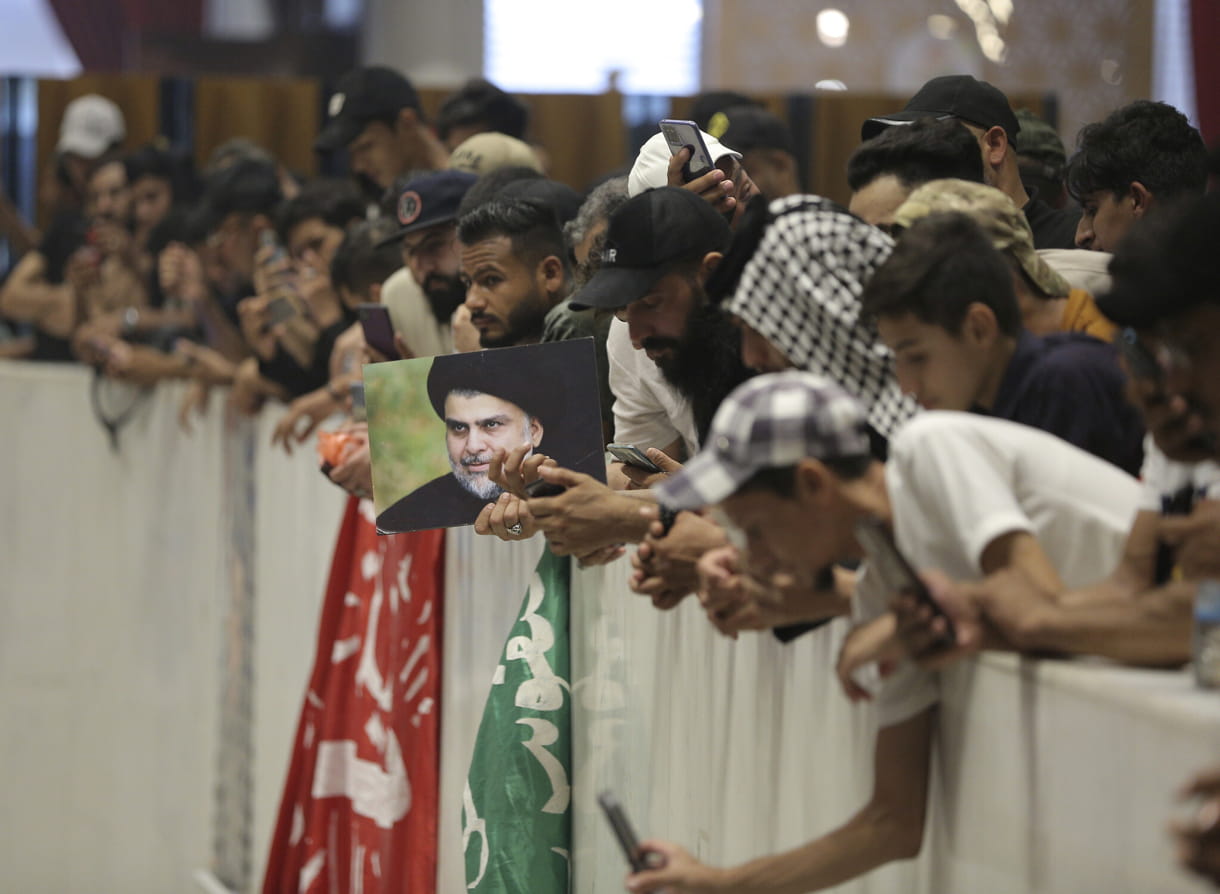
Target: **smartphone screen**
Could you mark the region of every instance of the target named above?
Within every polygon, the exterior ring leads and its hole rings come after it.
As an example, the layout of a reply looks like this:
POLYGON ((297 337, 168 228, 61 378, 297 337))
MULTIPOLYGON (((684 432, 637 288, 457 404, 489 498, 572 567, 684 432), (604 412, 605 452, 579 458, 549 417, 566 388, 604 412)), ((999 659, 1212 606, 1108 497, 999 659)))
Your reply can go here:
POLYGON ((930 607, 936 615, 944 619, 947 626, 946 641, 956 642, 956 633, 951 619, 946 615, 915 571, 896 547, 889 532, 879 519, 869 518, 858 523, 856 527, 857 538, 864 549, 870 563, 874 565, 883 583, 893 593, 906 592, 913 593, 920 602, 930 607))
POLYGON ((394 342, 394 333, 388 309, 384 305, 376 303, 366 303, 357 305, 357 313, 363 330, 366 343, 380 354, 391 360, 401 359, 394 342))
POLYGON ((659 122, 671 155, 675 155, 684 148, 691 148, 692 156, 684 166, 683 171, 684 181, 689 182, 709 172, 714 166, 714 161, 703 139, 702 134, 695 122, 687 120, 666 119, 659 122))

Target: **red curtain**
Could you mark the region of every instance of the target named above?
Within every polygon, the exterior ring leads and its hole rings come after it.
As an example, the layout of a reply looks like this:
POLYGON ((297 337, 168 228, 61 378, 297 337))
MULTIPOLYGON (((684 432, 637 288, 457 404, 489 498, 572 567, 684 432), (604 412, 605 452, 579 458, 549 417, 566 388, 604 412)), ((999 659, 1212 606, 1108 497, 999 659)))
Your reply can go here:
POLYGON ((1196 102, 1200 129, 1208 146, 1215 146, 1220 140, 1220 0, 1191 0, 1192 45, 1195 73, 1196 102))
POLYGON ((74 0, 48 0, 68 40, 77 54, 85 71, 117 72, 124 70, 126 41, 138 39, 139 32, 169 32, 199 34, 202 27, 202 0, 74 0))

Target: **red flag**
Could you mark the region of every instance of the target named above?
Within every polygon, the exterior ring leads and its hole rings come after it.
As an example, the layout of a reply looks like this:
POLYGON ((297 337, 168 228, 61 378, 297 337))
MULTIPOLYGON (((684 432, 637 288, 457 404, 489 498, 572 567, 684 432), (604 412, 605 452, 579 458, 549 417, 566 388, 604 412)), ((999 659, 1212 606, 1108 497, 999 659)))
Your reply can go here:
POLYGON ((263 894, 434 894, 436 882, 439 763, 440 620, 444 531, 429 531, 377 537, 370 503, 350 500, 340 528, 320 620, 315 661, 299 724, 263 885, 263 894))

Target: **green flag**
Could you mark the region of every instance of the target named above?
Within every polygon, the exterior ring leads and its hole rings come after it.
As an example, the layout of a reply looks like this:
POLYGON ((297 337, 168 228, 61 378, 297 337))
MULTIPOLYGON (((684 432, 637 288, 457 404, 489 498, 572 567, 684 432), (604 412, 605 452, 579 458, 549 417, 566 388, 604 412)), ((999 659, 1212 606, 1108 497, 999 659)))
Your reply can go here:
POLYGON ((480 722, 463 801, 463 840, 468 890, 481 894, 565 894, 569 891, 571 843, 570 726, 571 700, 568 628, 570 560, 545 550, 536 568, 519 616, 508 637, 480 722))

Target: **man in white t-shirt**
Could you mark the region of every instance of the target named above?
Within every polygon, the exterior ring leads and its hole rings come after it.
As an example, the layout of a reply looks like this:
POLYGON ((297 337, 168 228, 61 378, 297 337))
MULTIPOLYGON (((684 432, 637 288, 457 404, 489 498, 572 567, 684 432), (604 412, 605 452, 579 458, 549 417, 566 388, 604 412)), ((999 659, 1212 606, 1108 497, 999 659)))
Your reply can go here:
MULTIPOLYGON (((892 439, 886 464, 870 458, 865 413, 858 403, 832 382, 805 372, 785 372, 756 378, 737 389, 716 415, 706 448, 679 473, 655 489, 660 503, 675 510, 716 503, 745 537, 748 565, 758 573, 812 574, 834 562, 862 557, 855 524, 871 516, 892 529, 898 547, 917 568, 935 568, 957 578, 978 578, 1006 568, 1018 569, 1050 585, 1082 586, 1117 561, 1138 497, 1138 484, 1123 472, 1047 434, 1002 420, 951 412, 927 412, 909 422, 892 439)), ((664 856, 667 865, 631 876, 631 891, 809 891, 841 884, 889 861, 914 857, 921 848, 939 682, 937 674, 901 662, 878 692, 879 724, 874 753, 874 786, 871 800, 842 826, 794 850, 725 869, 708 867, 671 842, 645 841, 641 847, 664 856)), ((864 619, 886 613, 890 596, 866 566, 858 585, 855 611, 864 619)))

